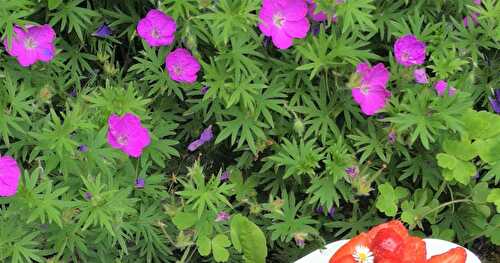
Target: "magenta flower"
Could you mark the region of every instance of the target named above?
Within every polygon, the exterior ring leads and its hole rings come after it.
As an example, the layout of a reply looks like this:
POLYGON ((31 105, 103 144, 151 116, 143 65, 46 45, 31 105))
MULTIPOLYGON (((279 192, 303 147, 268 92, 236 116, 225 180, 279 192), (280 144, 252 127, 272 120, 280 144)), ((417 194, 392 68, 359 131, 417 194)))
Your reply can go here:
POLYGON ((259 15, 261 22, 258 26, 264 35, 272 38, 272 41, 275 46, 280 49, 286 49, 293 45, 293 38, 305 38, 309 30, 309 22, 306 16, 307 16, 308 8, 306 2, 302 0, 264 0, 259 15))
POLYGON ((167 70, 171 79, 178 82, 191 84, 195 82, 197 78, 197 74, 201 67, 198 61, 193 57, 189 51, 183 48, 178 48, 168 54, 165 61, 167 70))
POLYGON ((170 45, 175 39, 176 23, 174 19, 161 11, 156 9, 152 9, 154 10, 150 10, 144 18, 140 20, 137 26, 137 32, 140 37, 145 40, 148 45, 153 47, 170 45))
POLYGON ((320 22, 327 20, 327 16, 326 13, 321 11, 317 12, 316 13, 316 8, 317 6, 314 2, 314 0, 307 0, 308 4, 309 2, 308 13, 310 17, 311 17, 313 21, 320 22))
POLYGON ((199 138, 188 145, 188 150, 192 152, 199 148, 200 147, 204 144, 212 140, 213 138, 212 125, 211 125, 203 131, 199 138))
POLYGON ((145 179, 143 178, 139 178, 135 180, 135 188, 139 189, 143 189, 145 185, 145 179))
POLYGON ((230 175, 229 171, 225 170, 227 171, 225 171, 221 174, 220 179, 221 182, 225 182, 229 181, 230 177, 230 175))
POLYGON ((425 68, 414 69, 414 77, 416 82, 420 84, 427 84, 429 82, 428 77, 426 73, 426 72, 425 68))
POLYGON ((394 45, 394 49, 395 55, 397 62, 405 67, 409 67, 413 65, 420 65, 425 62, 426 52, 426 47, 425 43, 419 40, 413 35, 408 34, 397 39, 394 45))
POLYGON ((150 144, 150 138, 148 130, 142 126, 139 117, 131 113, 127 113, 122 116, 118 116, 113 114, 109 117, 108 122, 109 128, 107 136, 108 143, 114 148, 121 150, 128 155, 134 157, 140 157, 144 148, 150 144))
POLYGON ((456 94, 456 90, 454 87, 450 87, 448 88, 448 84, 447 82, 443 80, 439 80, 435 85, 435 87, 434 87, 437 92, 439 96, 444 96, 446 90, 448 89, 448 94, 450 96, 452 96, 456 94))
POLYGON ((8 156, 0 157, 0 196, 4 197, 8 197, 13 196, 17 193, 18 186, 21 173, 20 169, 16 162, 12 157, 8 156))
POLYGON ((474 0, 474 3, 477 5, 481 5, 481 0, 474 0))
POLYGON ((56 36, 54 31, 50 25, 43 25, 41 26, 29 26, 25 29, 15 26, 10 47, 7 38, 6 38, 3 43, 9 55, 16 57, 21 66, 27 67, 39 61, 48 62, 54 58, 55 52, 55 48, 54 41, 56 36))
POLYGON ((347 175, 348 175, 352 178, 356 178, 359 174, 360 173, 359 168, 358 166, 352 166, 347 168, 346 167, 345 171, 347 175))
POLYGON ((381 62, 373 67, 372 67, 367 63, 358 64, 356 72, 357 72, 361 79, 357 86, 352 89, 352 95, 356 103, 360 105, 362 112, 367 115, 373 115, 383 108, 384 108, 391 94, 386 88, 390 74, 389 72, 381 62))

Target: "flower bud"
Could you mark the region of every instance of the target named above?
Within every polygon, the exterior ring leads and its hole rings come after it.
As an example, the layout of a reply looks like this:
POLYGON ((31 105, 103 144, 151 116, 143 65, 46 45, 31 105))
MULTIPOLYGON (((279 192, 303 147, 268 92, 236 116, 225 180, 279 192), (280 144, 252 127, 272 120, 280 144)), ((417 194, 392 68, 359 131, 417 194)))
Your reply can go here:
POLYGON ((294 124, 294 129, 301 137, 304 132, 305 126, 301 119, 300 118, 296 118, 294 124))

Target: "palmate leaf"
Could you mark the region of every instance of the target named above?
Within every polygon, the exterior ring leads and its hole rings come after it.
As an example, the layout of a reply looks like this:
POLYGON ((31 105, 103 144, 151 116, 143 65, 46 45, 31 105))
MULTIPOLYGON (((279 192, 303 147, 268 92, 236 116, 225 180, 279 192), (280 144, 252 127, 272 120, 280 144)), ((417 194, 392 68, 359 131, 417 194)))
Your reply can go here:
POLYGON ((85 8, 78 6, 85 0, 73 0, 69 2, 64 2, 59 5, 56 12, 49 13, 52 17, 49 23, 53 26, 59 23, 62 31, 67 28, 67 32, 70 33, 74 30, 79 38, 83 43, 84 39, 83 33, 90 24, 93 17, 99 16, 99 13, 91 9, 85 8))
POLYGON ((352 188, 343 181, 336 181, 332 178, 328 176, 322 177, 313 177, 311 182, 311 186, 305 191, 310 195, 309 204, 316 204, 320 206, 329 208, 335 206, 339 207, 341 198, 347 201, 347 194, 352 188))
POLYGON ((293 175, 296 180, 301 181, 300 177, 303 175, 315 175, 315 170, 320 166, 320 161, 324 158, 324 154, 322 152, 322 148, 317 146, 314 140, 310 140, 305 143, 302 139, 299 144, 295 140, 291 141, 285 138, 284 138, 279 151, 275 154, 267 158, 269 162, 272 162, 276 168, 283 167, 285 168, 285 172, 283 176, 284 179, 293 175))
POLYGON ((377 30, 377 28, 373 22, 373 17, 371 12, 377 8, 373 4, 374 0, 359 0, 355 1, 344 1, 343 3, 336 6, 337 8, 336 12, 340 19, 342 26, 342 32, 345 33, 349 31, 354 32, 361 30, 364 31, 377 30))
POLYGON ((247 35, 251 35, 255 40, 256 36, 253 29, 254 25, 258 23, 258 19, 255 13, 256 10, 259 6, 259 0, 219 0, 213 13, 206 13, 198 16, 197 18, 206 20, 210 26, 214 28, 215 40, 221 40, 225 45, 229 40, 230 36, 236 32, 241 32, 247 35))
POLYGON ((288 243, 293 237, 295 233, 307 233, 316 234, 317 230, 311 226, 317 223, 317 221, 306 215, 299 216, 298 213, 304 203, 301 201, 296 203, 295 197, 293 193, 288 194, 285 191, 282 195, 283 205, 282 210, 274 211, 263 216, 272 220, 272 224, 266 228, 271 231, 271 240, 280 240, 288 243))
POLYGON ((27 0, 18 0, 14 1, 8 0, 0 0, 0 6, 2 7, 0 10, 0 32, 2 32, 1 39, 5 38, 10 42, 12 38, 14 26, 17 25, 23 26, 31 22, 28 20, 22 19, 31 15, 37 10, 32 7, 38 4, 33 1, 27 0))
POLYGON ((273 82, 268 86, 264 89, 259 90, 261 94, 255 97, 255 102, 256 106, 255 109, 255 113, 258 117, 262 114, 264 118, 271 127, 274 128, 274 123, 272 113, 278 114, 285 117, 290 117, 289 112, 285 108, 286 101, 287 96, 285 92, 285 86, 277 82, 273 82))
POLYGON ((263 129, 268 128, 268 126, 254 116, 256 115, 249 112, 245 112, 240 110, 233 106, 224 113, 235 118, 231 119, 233 120, 219 122, 218 124, 221 128, 221 132, 219 134, 216 139, 216 144, 231 136, 231 143, 235 144, 238 138, 238 147, 243 146, 245 142, 246 144, 255 155, 257 152, 257 148, 256 143, 258 139, 265 140, 266 136, 263 129))
POLYGON ((332 69, 336 70, 340 67, 346 65, 355 65, 363 61, 371 59, 377 59, 380 57, 373 53, 368 49, 364 48, 370 43, 356 37, 356 35, 347 33, 340 33, 339 30, 333 29, 332 32, 326 33, 325 28, 322 26, 318 35, 309 37, 309 40, 306 45, 297 46, 296 48, 301 56, 307 63, 298 67, 297 70, 311 70, 310 79, 312 79, 322 71, 332 69))
POLYGON ((376 132, 376 125, 369 123, 368 126, 368 135, 358 129, 356 130, 356 134, 346 136, 354 141, 354 145, 357 149, 356 151, 362 155, 358 160, 362 163, 370 158, 375 153, 380 159, 386 163, 389 163, 393 154, 392 148, 388 147, 384 144, 385 137, 379 133, 376 132))

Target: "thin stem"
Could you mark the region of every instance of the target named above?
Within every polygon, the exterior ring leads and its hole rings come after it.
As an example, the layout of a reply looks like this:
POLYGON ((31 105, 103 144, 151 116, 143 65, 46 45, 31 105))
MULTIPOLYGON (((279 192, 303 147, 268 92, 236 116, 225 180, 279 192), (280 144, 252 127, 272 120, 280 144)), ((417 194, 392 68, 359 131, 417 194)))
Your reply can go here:
MULTIPOLYGON (((484 235, 492 230, 492 228, 491 228, 487 228, 487 229, 472 237, 464 241, 464 243, 468 243, 475 240, 476 239, 484 235)), ((499 225, 495 225, 493 228, 494 229, 500 228, 500 223, 499 225)))
POLYGON ((472 202, 472 200, 468 199, 459 199, 451 201, 442 204, 428 211, 421 216, 421 218, 423 218, 429 214, 430 214, 440 209, 449 205, 451 205, 457 203, 472 202))

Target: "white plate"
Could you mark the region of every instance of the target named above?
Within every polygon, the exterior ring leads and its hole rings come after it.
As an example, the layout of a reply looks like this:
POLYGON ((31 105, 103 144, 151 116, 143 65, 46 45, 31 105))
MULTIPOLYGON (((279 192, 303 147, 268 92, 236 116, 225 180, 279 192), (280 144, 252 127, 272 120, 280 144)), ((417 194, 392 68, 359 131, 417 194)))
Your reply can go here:
MULTIPOLYGON (((304 257, 296 261, 295 263, 328 263, 330 259, 337 250, 343 245, 349 241, 347 240, 340 240, 326 245, 325 249, 319 249, 304 257)), ((432 256, 444 253, 451 249, 457 247, 461 247, 458 245, 447 241, 435 239, 424 239, 426 246, 428 259, 432 256)), ((467 254, 467 258, 466 263, 481 263, 478 257, 470 251, 466 249, 467 254)))

